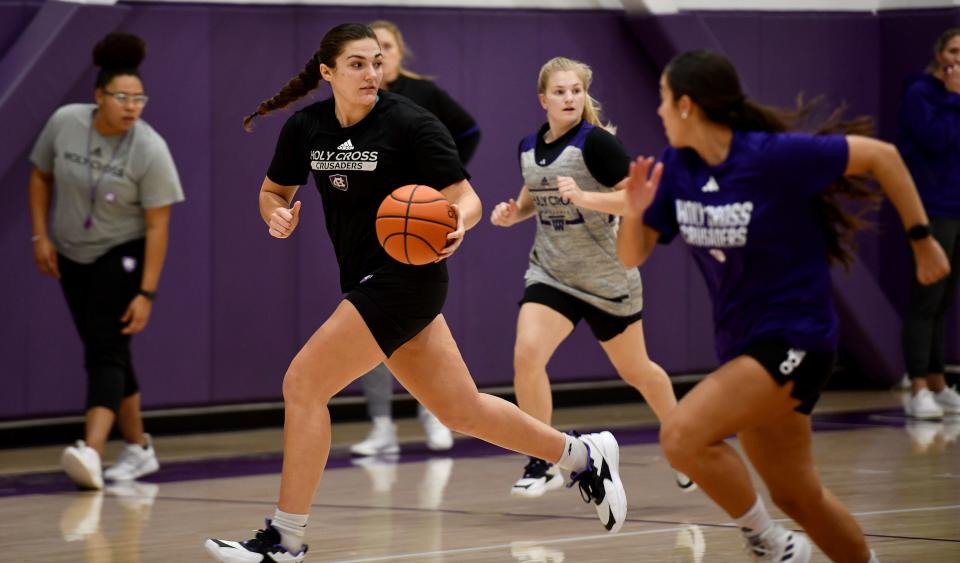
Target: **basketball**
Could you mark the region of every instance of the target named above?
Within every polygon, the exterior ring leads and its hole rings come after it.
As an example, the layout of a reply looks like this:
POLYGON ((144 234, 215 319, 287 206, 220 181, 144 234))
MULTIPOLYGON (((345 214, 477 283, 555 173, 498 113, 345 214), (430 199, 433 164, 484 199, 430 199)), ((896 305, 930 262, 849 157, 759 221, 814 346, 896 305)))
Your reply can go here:
POLYGON ((438 191, 430 187, 422 185, 407 185, 398 188, 385 198, 378 210, 376 220, 376 231, 378 240, 385 250, 392 258, 402 263, 412 265, 423 265, 435 261, 447 243, 447 235, 457 229, 457 215, 445 197, 438 191))

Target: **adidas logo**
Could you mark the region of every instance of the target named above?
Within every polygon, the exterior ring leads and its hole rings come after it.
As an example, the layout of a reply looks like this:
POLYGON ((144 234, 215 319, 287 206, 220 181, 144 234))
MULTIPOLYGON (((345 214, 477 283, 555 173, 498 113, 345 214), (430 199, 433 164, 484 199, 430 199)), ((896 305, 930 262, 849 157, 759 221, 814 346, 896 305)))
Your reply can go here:
POLYGON ((348 139, 337 147, 338 150, 354 150, 354 147, 350 139, 348 139))
POLYGON ((549 186, 549 182, 547 178, 545 177, 543 177, 540 183, 541 186, 547 187, 549 186))
POLYGON ((707 182, 707 183, 702 186, 701 191, 705 193, 712 192, 719 192, 719 186, 714 178, 711 176, 707 182))

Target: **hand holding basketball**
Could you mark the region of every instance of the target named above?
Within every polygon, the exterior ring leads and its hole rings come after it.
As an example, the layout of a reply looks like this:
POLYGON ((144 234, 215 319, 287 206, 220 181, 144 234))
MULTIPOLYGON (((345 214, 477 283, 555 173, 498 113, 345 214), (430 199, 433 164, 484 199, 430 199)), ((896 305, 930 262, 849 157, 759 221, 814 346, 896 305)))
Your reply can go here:
POLYGON ((459 208, 456 204, 450 204, 451 208, 456 215, 457 221, 456 230, 447 235, 447 244, 441 252, 437 261, 442 260, 447 258, 455 252, 463 242, 463 237, 466 231, 459 208))
POLYGON ((496 205, 491 213, 490 221, 493 225, 504 227, 509 227, 516 223, 519 215, 518 207, 515 199, 511 198, 506 202, 501 202, 496 205))
POLYGON ((402 263, 412 265, 423 265, 446 258, 459 246, 464 230, 462 222, 457 211, 440 192, 430 187, 421 185, 407 185, 396 189, 383 200, 377 212, 376 223, 376 232, 378 240, 389 256, 402 263))
POLYGON ((276 208, 270 215, 269 228, 268 232, 272 237, 284 239, 289 237, 298 225, 299 219, 299 212, 301 207, 301 203, 298 199, 291 208, 281 207, 276 208))

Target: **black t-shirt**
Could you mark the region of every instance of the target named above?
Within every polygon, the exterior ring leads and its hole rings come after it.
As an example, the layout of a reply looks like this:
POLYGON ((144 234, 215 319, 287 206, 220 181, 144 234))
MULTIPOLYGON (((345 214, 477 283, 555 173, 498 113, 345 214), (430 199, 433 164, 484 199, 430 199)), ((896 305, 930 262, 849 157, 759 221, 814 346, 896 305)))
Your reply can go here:
POLYGON ((418 279, 447 280, 445 262, 420 266, 406 266, 390 258, 377 241, 375 229, 376 211, 385 197, 398 187, 410 184, 423 184, 439 190, 469 177, 462 167, 449 132, 433 115, 404 97, 381 91, 377 102, 371 112, 357 124, 346 128, 341 127, 335 115, 333 98, 307 106, 290 117, 282 129, 267 176, 271 181, 284 186, 298 186, 307 183, 308 173, 312 170, 317 188, 322 198, 327 229, 333 243, 340 270, 341 289, 347 293, 366 276, 384 267, 418 279))
POLYGON ((474 153, 479 141, 480 132, 473 117, 445 91, 435 84, 432 80, 411 78, 400 74, 395 81, 389 84, 389 92, 407 97, 436 116, 449 130, 457 146, 462 161, 466 164, 471 158, 474 153))
MULTIPOLYGON (((587 133, 582 150, 584 161, 592 177, 602 184, 608 187, 613 187, 625 178, 629 172, 630 158, 627 154, 620 140, 615 136, 598 125, 587 133)), ((574 127, 559 138, 550 143, 544 142, 544 136, 549 128, 549 124, 545 123, 537 133, 535 150, 534 155, 537 162, 549 163, 555 160, 580 130, 584 123, 582 120, 578 125, 574 127)))

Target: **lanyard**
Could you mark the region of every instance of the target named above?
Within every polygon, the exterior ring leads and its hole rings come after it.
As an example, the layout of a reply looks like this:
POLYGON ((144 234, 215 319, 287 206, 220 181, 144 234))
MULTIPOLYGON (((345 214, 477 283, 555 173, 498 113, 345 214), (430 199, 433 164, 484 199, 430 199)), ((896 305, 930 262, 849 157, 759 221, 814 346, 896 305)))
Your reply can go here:
POLYGON ((129 135, 129 131, 125 132, 117 144, 114 148, 110 158, 95 181, 93 175, 93 162, 91 158, 91 149, 94 126, 92 121, 88 131, 87 146, 86 152, 88 163, 88 181, 90 188, 90 208, 87 216, 84 222, 84 229, 91 229, 93 218, 93 212, 96 199, 96 195, 100 184, 104 177, 108 172, 116 157, 119 153, 121 147, 129 135))

